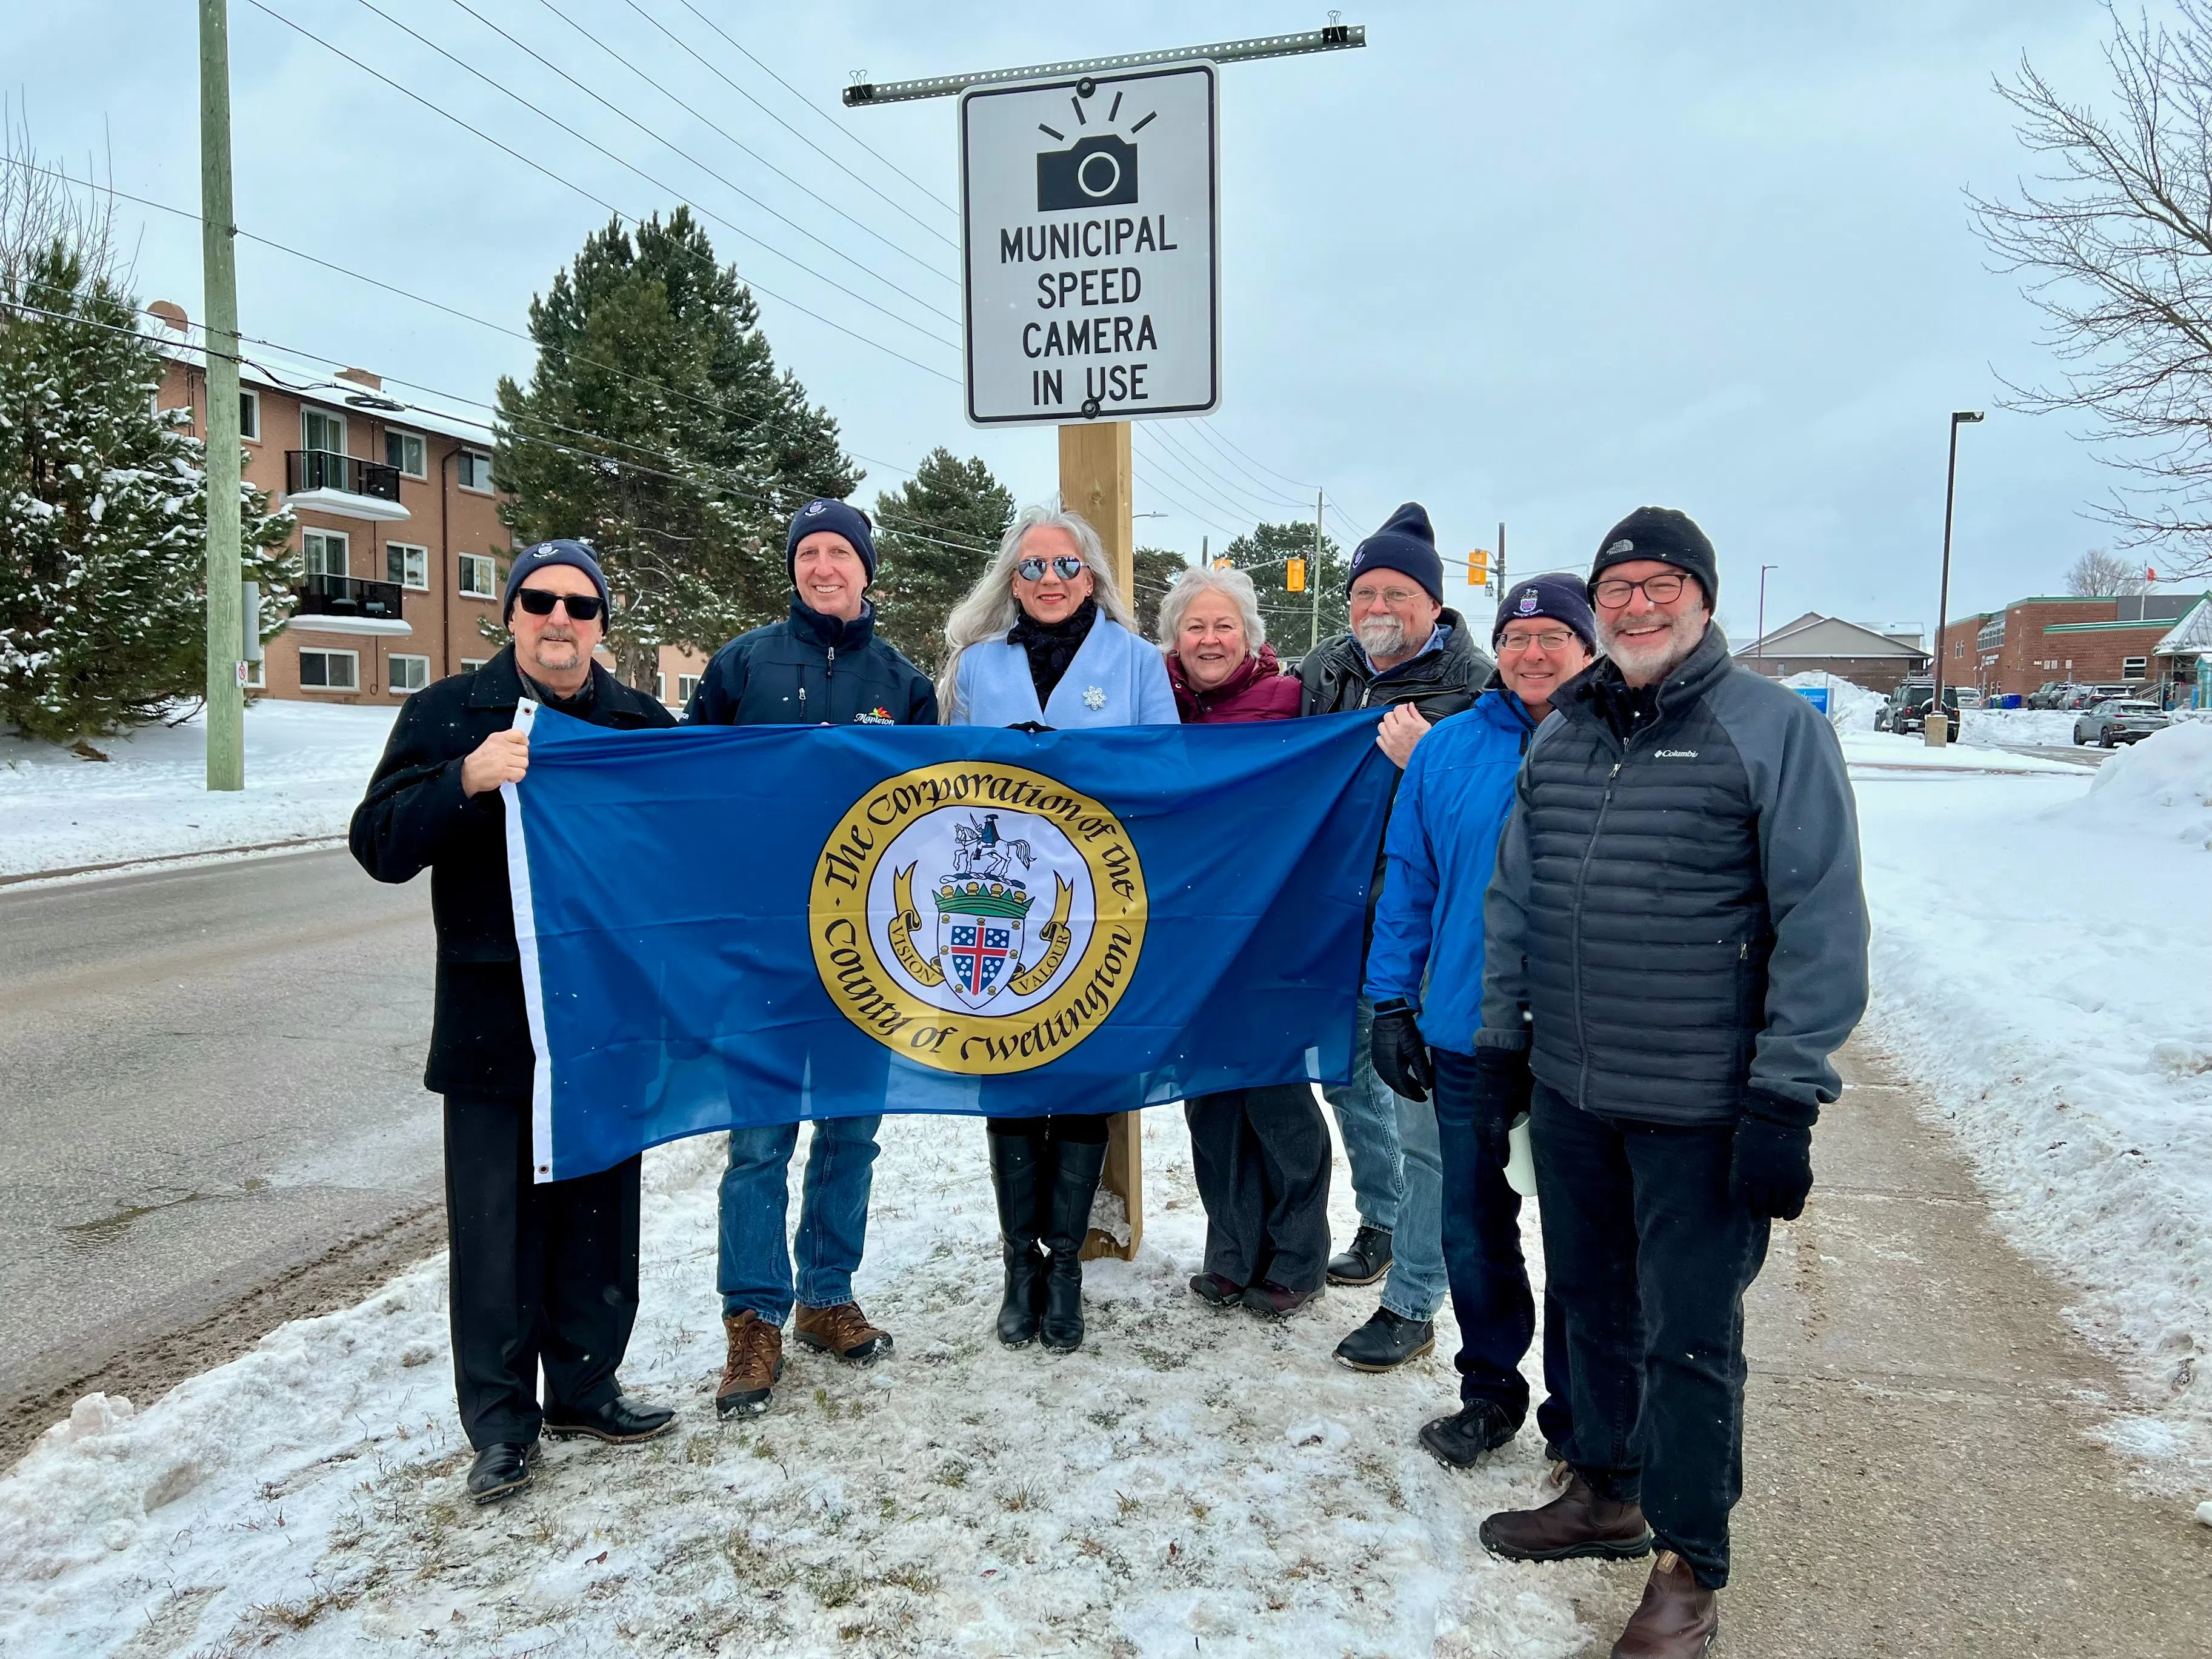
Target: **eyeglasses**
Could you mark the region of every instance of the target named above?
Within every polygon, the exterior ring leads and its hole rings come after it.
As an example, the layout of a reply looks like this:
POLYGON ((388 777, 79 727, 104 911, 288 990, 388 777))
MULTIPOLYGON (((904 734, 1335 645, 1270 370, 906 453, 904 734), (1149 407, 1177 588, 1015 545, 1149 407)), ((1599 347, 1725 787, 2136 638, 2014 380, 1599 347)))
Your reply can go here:
POLYGON ((1618 578, 1603 579, 1594 584, 1593 593, 1597 604, 1608 609, 1625 608, 1633 592, 1641 588, 1650 603, 1662 606, 1681 597, 1687 577, 1680 573, 1662 573, 1637 582, 1618 578))
POLYGON ((1352 603, 1371 605, 1376 604, 1393 608, 1411 603, 1419 597, 1425 597, 1422 591, 1393 587, 1379 590, 1363 586, 1354 588, 1348 597, 1352 603))
POLYGON ((1042 580, 1048 568, 1055 571, 1065 580, 1073 580, 1083 573, 1086 567, 1083 559, 1075 556, 1060 556, 1048 560, 1038 557, 1024 557, 1017 563, 1016 572, 1022 580, 1034 582, 1042 580))
POLYGON ((1532 645, 1547 653, 1555 653, 1565 650, 1577 638, 1571 630, 1562 629, 1534 633, 1522 631, 1508 631, 1500 637, 1499 645, 1505 651, 1518 653, 1527 651, 1532 645))
POLYGON ((543 589, 525 587, 518 591, 515 599, 522 610, 535 617, 550 617, 556 605, 563 605, 569 620, 580 623, 590 623, 600 617, 604 602, 596 596, 579 596, 558 593, 543 589))

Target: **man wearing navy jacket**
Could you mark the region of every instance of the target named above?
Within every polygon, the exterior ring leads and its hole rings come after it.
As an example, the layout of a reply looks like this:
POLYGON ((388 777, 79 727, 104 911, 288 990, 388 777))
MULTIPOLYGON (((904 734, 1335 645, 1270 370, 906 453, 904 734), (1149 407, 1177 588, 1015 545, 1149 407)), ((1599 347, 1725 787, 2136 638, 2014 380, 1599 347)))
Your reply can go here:
MULTIPOLYGON (((1431 1453, 1453 1468, 1474 1468, 1516 1436, 1528 1412, 1529 1391, 1518 1367, 1535 1330, 1535 1309, 1519 1241, 1520 1197, 1504 1179, 1511 1115, 1474 1091, 1484 956, 1483 903, 1523 756, 1557 690, 1592 662, 1595 624, 1578 578, 1547 574, 1513 586, 1498 605, 1492 635, 1498 680, 1470 709, 1441 721, 1413 750, 1396 797, 1384 845, 1387 865, 1364 987, 1374 1007, 1370 1054, 1377 1074, 1406 1100, 1420 1103, 1432 1091, 1443 1174, 1442 1242, 1448 1282, 1461 1334, 1459 1413, 1426 1424, 1419 1437, 1431 1453)), ((1564 1328, 1547 1299, 1543 1329, 1547 1399, 1536 1413, 1548 1450, 1564 1458, 1570 1425, 1564 1328)))

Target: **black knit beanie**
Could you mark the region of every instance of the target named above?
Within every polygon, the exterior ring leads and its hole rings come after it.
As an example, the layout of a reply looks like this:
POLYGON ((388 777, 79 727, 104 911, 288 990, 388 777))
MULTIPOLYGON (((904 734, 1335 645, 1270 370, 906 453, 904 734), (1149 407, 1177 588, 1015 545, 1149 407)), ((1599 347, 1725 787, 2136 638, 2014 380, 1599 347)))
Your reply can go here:
POLYGON ((1672 508, 1644 507, 1630 514, 1606 533, 1591 568, 1586 589, 1594 602, 1596 580, 1609 566, 1636 560, 1654 560, 1676 567, 1694 576, 1703 588, 1707 610, 1717 607, 1717 560, 1712 544, 1697 524, 1684 513, 1672 508))

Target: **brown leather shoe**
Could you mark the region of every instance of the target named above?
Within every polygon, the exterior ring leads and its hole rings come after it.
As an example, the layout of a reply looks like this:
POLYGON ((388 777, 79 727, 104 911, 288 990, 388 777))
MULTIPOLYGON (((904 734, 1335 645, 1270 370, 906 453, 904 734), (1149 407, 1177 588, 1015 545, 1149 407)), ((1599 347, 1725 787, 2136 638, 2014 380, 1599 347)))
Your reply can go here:
POLYGON ((1670 1549, 1659 1552, 1640 1604, 1611 1650, 1612 1659, 1701 1659, 1708 1651, 1718 1628, 1716 1592, 1699 1587, 1689 1565, 1670 1549))
POLYGON ((714 1405, 720 1417, 764 1413, 769 1407, 773 1387, 783 1370, 782 1330, 761 1320, 757 1313, 748 1310, 723 1319, 728 1342, 726 1365, 717 1386, 714 1405))
POLYGON ((1579 1473, 1574 1473, 1559 1498, 1536 1509, 1497 1512, 1485 1519, 1479 1528, 1480 1541, 1491 1553, 1511 1560, 1546 1561, 1586 1558, 1626 1560, 1650 1553, 1653 1540, 1638 1504, 1604 1500, 1579 1473))
POLYGON ((795 1310, 793 1333, 798 1340, 811 1348, 830 1352, 845 1363, 865 1366, 891 1352, 894 1346, 892 1335, 871 1324, 856 1303, 849 1302, 821 1310, 799 1304, 795 1310))

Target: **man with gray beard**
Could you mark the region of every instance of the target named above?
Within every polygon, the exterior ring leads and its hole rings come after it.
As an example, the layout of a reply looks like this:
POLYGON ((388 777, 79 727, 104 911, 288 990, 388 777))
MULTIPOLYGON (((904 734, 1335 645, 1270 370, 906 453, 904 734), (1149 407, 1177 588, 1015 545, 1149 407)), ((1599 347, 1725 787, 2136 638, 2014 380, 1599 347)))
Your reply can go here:
POLYGON ((1479 1534, 1492 1553, 1523 1560, 1658 1556, 1641 1605, 1612 1650, 1614 1659, 1692 1659, 1707 1652, 1718 1626, 1716 1591, 1729 1580, 1729 1514, 1741 1493, 1744 1293, 1764 1262, 1771 1221, 1796 1218, 1811 1188, 1810 1128, 1841 1085, 1830 1060, 1864 1012, 1869 940, 1853 799, 1838 744, 1825 717, 1786 688, 1734 662, 1711 612, 1718 582, 1712 544, 1684 514, 1648 507, 1631 514, 1603 538, 1588 583, 1605 658, 1561 688, 1530 746, 1485 902, 1486 969, 1473 1092, 1492 1116, 1529 1112, 1549 1287, 1565 1316, 1572 1406, 1566 1489, 1546 1506, 1491 1515, 1479 1534))
MULTIPOLYGON (((1303 713, 1310 714, 1389 705, 1376 743, 1401 769, 1431 725, 1471 707, 1495 666, 1461 615, 1443 605, 1443 568, 1426 510, 1409 501, 1355 549, 1347 580, 1351 631, 1322 642, 1302 663, 1303 713)), ((1352 1080, 1324 1088, 1345 1143, 1360 1221, 1351 1247, 1328 1261, 1328 1281, 1337 1285, 1366 1285, 1388 1277, 1376 1312, 1340 1342, 1334 1355, 1346 1367, 1369 1372, 1390 1371, 1433 1349, 1432 1320, 1448 1288, 1442 1242, 1442 1164, 1434 1107, 1400 1097, 1375 1073, 1370 1056, 1371 1006, 1363 998, 1358 1007, 1352 1080)), ((1384 866, 1379 842, 1373 896, 1379 896, 1384 866)))

